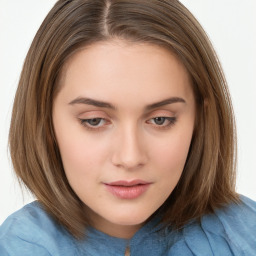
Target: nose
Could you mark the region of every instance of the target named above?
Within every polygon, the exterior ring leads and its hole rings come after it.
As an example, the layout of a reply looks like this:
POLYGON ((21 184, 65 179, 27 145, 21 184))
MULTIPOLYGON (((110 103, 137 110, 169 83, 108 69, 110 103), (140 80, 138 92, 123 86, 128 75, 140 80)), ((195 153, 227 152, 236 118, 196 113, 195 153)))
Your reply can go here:
POLYGON ((115 145, 115 149, 112 156, 112 162, 115 166, 120 167, 124 169, 131 170, 136 169, 145 165, 148 159, 147 156, 146 151, 145 142, 143 139, 143 137, 135 127, 126 127, 126 128, 119 132, 116 136, 113 142, 115 145))

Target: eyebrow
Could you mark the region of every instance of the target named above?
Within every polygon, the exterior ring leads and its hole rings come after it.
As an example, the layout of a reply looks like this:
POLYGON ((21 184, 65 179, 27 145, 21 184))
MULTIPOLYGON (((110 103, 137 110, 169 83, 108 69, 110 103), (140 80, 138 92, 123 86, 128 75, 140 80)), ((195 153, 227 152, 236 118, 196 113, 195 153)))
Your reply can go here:
POLYGON ((90 105, 102 108, 116 109, 112 104, 105 102, 96 100, 89 98, 79 97, 73 100, 69 103, 70 105, 79 104, 83 104, 90 105))
POLYGON ((186 102, 183 98, 177 97, 172 97, 167 99, 166 99, 159 102, 154 103, 147 106, 145 108, 146 111, 150 110, 163 106, 170 104, 177 103, 186 103, 186 102))
MULTIPOLYGON (((69 104, 72 105, 78 104, 82 104, 94 106, 102 108, 107 108, 111 109, 116 110, 116 108, 115 106, 111 104, 106 102, 93 99, 89 98, 79 97, 70 102, 69 104)), ((163 106, 170 104, 177 103, 186 103, 186 102, 183 98, 177 97, 171 97, 155 103, 148 105, 145 107, 145 111, 147 111, 163 106)))

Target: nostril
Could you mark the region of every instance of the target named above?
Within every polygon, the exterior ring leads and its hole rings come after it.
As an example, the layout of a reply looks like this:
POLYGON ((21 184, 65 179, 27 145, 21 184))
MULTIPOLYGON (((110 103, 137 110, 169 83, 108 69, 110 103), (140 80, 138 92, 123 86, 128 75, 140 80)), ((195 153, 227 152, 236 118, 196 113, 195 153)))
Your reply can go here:
POLYGON ((112 162, 115 166, 131 170, 140 168, 146 164, 147 160, 146 153, 146 149, 142 142, 143 142, 143 136, 139 136, 138 131, 134 130, 136 128, 127 128, 126 126, 125 131, 120 132, 113 142, 116 148, 115 149, 112 156, 112 162))

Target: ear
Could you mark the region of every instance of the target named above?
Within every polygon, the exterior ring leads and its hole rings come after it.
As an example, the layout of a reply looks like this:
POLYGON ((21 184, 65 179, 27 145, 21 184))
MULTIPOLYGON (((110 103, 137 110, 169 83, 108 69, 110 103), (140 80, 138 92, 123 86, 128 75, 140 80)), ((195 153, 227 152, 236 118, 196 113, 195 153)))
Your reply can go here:
POLYGON ((204 99, 203 104, 205 110, 209 105, 209 103, 208 99, 204 99))

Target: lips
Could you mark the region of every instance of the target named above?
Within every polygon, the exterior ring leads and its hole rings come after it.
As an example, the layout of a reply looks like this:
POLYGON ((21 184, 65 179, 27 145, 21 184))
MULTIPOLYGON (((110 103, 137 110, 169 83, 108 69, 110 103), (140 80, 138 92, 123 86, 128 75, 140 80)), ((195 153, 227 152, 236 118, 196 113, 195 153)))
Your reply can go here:
POLYGON ((133 199, 137 198, 147 191, 145 190, 147 190, 151 184, 151 183, 141 180, 134 180, 130 181, 120 180, 121 181, 117 181, 109 183, 104 183, 104 184, 109 192, 113 194, 115 196, 121 199, 133 199))

